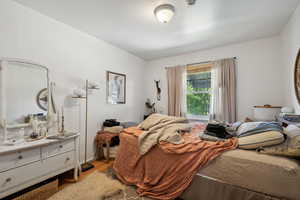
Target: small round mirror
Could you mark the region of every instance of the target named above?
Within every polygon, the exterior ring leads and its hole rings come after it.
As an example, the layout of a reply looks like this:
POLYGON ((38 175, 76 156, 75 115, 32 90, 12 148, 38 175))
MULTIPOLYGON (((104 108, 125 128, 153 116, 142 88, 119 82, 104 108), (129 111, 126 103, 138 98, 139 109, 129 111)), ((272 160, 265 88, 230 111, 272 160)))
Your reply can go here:
POLYGON ((49 89, 45 88, 43 89, 38 92, 36 100, 37 102, 38 107, 45 111, 49 110, 48 109, 48 90, 49 89))

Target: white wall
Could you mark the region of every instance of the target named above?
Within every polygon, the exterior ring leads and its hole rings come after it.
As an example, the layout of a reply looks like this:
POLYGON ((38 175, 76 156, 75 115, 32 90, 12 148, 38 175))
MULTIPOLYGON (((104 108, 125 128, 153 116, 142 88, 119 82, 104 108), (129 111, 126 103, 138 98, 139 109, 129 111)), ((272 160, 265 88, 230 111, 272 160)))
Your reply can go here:
MULTIPOLYGON (((13 57, 31 60, 49 67, 52 81, 56 82, 57 90, 57 104, 66 106, 66 114, 67 128, 70 130, 80 130, 83 137, 84 123, 84 100, 77 104, 70 101, 70 98, 66 98, 71 92, 73 88, 84 86, 84 80, 88 78, 99 83, 101 89, 90 96, 89 108, 88 141, 88 158, 93 157, 93 140, 100 123, 105 119, 110 118, 116 118, 122 121, 137 121, 142 119, 144 108, 143 85, 144 69, 145 61, 111 45, 54 20, 39 13, 9 0, 0 0, 0 57, 13 57), (127 103, 124 105, 110 105, 106 104, 106 70, 127 74, 127 103)), ((81 159, 83 154, 83 140, 81 140, 81 159)))
POLYGON ((297 113, 299 114, 300 112, 300 107, 295 95, 294 86, 294 70, 296 58, 298 51, 300 47, 300 4, 291 18, 289 22, 284 29, 281 34, 282 40, 282 53, 284 73, 283 75, 285 79, 284 82, 284 86, 285 104, 291 106, 295 108, 297 113))
POLYGON ((147 64, 147 97, 155 100, 155 90, 154 79, 162 81, 162 101, 157 103, 159 105, 158 110, 167 113, 167 95, 166 72, 165 67, 198 62, 207 61, 230 57, 237 57, 237 99, 238 119, 241 120, 248 116, 252 117, 252 107, 255 105, 262 105, 266 104, 277 105, 283 105, 284 101, 283 92, 283 84, 281 60, 281 54, 280 37, 272 37, 269 38, 252 41, 201 51, 152 61, 147 64))

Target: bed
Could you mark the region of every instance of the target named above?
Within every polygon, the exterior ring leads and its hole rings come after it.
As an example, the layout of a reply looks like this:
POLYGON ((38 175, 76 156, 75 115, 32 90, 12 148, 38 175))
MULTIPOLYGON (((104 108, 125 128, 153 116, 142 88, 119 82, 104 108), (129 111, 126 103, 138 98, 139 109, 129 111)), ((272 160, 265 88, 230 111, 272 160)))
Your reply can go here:
MULTIPOLYGON (((300 166, 299 161, 286 158, 260 154, 254 151, 234 149, 223 153, 216 158, 205 165, 205 167, 200 168, 193 177, 192 181, 184 192, 179 196, 185 200, 199 200, 203 199, 226 200, 248 200, 270 200, 287 199, 296 200, 300 199, 300 166)), ((123 182, 129 184, 135 184, 138 180, 127 179, 121 176, 124 171, 128 174, 135 173, 134 169, 139 163, 140 159, 138 155, 137 144, 137 137, 123 133, 120 136, 121 141, 118 154, 114 166, 116 173, 123 182), (126 161, 125 170, 120 170, 122 165, 123 169, 126 161)), ((144 169, 151 173, 153 166, 149 167, 147 163, 155 162, 160 163, 169 156, 162 151, 160 147, 156 146, 147 154, 143 158, 149 161, 142 163, 144 169)))
POLYGON ((198 172, 189 188, 182 194, 182 199, 193 200, 199 200, 199 197, 203 197, 203 194, 199 188, 206 189, 205 198, 213 198, 214 200, 253 199, 260 199, 264 200, 271 199, 291 199, 296 200, 300 199, 300 161, 283 157, 260 154, 254 151, 236 149, 224 153, 201 169, 198 172))

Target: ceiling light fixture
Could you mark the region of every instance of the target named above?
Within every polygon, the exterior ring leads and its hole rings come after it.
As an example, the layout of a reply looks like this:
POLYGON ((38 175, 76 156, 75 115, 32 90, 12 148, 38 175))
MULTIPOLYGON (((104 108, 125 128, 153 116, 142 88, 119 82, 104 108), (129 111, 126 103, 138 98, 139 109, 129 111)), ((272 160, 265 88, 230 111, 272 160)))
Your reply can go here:
POLYGON ((155 8, 154 13, 158 21, 162 23, 167 23, 171 20, 175 13, 175 7, 173 5, 169 4, 163 4, 155 8))

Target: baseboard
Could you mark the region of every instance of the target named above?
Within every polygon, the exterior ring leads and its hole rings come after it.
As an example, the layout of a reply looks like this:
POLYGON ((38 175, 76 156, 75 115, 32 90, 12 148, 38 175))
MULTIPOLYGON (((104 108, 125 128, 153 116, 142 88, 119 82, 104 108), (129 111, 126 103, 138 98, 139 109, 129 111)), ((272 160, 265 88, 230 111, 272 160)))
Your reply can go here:
MULTIPOLYGON (((90 157, 92 158, 88 158, 87 161, 88 162, 92 162, 96 160, 96 158, 94 157, 90 157)), ((82 164, 86 161, 83 160, 79 162, 81 163, 79 164, 82 164)))

